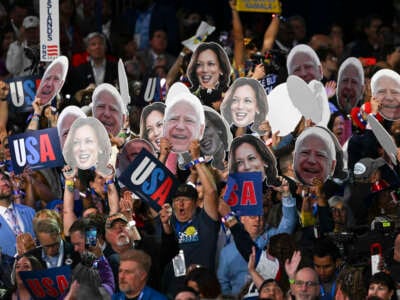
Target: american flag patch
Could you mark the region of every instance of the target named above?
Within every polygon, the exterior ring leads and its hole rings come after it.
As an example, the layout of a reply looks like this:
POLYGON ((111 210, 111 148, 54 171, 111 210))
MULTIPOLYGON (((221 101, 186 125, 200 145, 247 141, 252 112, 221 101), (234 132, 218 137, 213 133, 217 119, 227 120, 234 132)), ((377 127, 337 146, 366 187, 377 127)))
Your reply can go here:
POLYGON ((50 56, 58 56, 58 46, 56 45, 47 45, 47 55, 50 56))

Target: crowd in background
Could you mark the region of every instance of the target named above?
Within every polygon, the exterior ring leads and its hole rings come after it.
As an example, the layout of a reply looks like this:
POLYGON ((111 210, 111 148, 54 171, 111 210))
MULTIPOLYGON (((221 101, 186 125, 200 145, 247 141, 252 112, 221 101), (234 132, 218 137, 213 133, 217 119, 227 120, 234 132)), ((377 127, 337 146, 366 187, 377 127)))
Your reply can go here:
POLYGON ((61 298, 72 299, 397 299, 400 281, 400 192, 400 150, 394 158, 387 154, 368 124, 368 115, 373 114, 400 147, 400 51, 400 34, 396 12, 391 20, 376 14, 364 15, 358 23, 358 34, 347 40, 347 28, 333 22, 327 32, 309 35, 307 21, 300 15, 245 13, 237 11, 234 0, 224 1, 221 18, 230 22, 222 26, 214 13, 187 1, 180 3, 153 0, 129 1, 120 7, 113 1, 59 0, 61 54, 68 58, 69 68, 60 93, 45 106, 36 98, 28 110, 18 110, 8 99, 11 83, 16 78, 31 76, 42 77, 48 64, 40 61, 38 2, 14 0, 0 2, 0 281, 1 299, 32 299, 19 271, 37 271, 67 265, 73 270, 70 286, 61 298), (107 157, 103 168, 81 168, 91 157, 82 153, 77 165, 33 170, 28 167, 20 174, 13 173, 8 136, 52 127, 57 128, 62 148, 74 153, 75 142, 70 136, 79 134, 72 122, 77 119, 90 128, 91 115, 103 125, 106 131, 94 129, 97 143, 110 143, 112 150, 98 154, 107 157), (313 80, 321 82, 329 102, 329 121, 324 129, 303 117, 296 121, 289 116, 281 116, 295 123, 291 132, 282 136, 272 130, 268 120, 268 96, 277 86, 286 81, 289 75, 295 75, 308 84, 313 80), (165 203, 159 211, 130 191, 118 178, 144 147, 177 177, 179 185, 170 203, 165 203), (260 172, 262 179, 263 212, 256 216, 236 215, 223 199, 229 173, 260 172), (105 91, 118 100, 123 93, 118 78, 118 58, 123 61, 128 80, 130 103, 106 101, 102 104, 100 94, 105 91), (201 20, 217 27, 193 52, 180 42, 194 36, 201 20), (179 90, 187 98, 176 115, 176 99, 168 98, 169 89, 178 82, 183 83, 179 90), (301 143, 308 135, 322 136, 333 141, 304 150, 301 143), (383 77, 394 82, 387 92, 392 102, 386 105, 377 86, 383 77), (250 105, 253 92, 257 109, 249 122, 247 113, 235 112, 235 105, 250 105), (185 130, 162 126, 173 120, 195 133, 187 144, 183 144, 185 130), (310 158, 315 160, 306 172, 315 174, 299 174, 295 164, 310 158), (190 124, 191 110, 200 123, 190 124), (379 249, 378 258, 372 258, 374 245, 379 249), (185 152, 184 163, 179 160, 177 152, 185 152), (350 65, 355 75, 343 75, 350 65), (238 96, 244 87, 251 87, 251 91, 238 96), (183 272, 177 262, 184 255, 183 272), (88 239, 91 230, 95 231, 92 243, 88 239), (328 160, 331 168, 325 169, 323 161, 328 160))

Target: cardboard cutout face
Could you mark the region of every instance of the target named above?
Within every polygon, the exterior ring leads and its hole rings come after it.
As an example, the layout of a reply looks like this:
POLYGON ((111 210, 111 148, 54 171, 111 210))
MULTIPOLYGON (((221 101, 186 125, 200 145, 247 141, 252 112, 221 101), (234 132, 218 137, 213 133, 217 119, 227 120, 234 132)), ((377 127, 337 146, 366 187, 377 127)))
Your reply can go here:
POLYGON ((191 141, 196 139, 201 140, 204 132, 205 122, 204 111, 199 99, 188 91, 190 90, 181 83, 175 83, 169 90, 166 101, 166 106, 163 129, 163 136, 167 137, 172 146, 172 151, 180 153, 183 152, 188 151, 191 141))
POLYGON ((371 79, 371 86, 372 96, 376 98, 380 103, 378 111, 385 119, 394 121, 400 119, 400 75, 393 71, 387 69, 383 69, 374 74, 374 75, 371 79))
POLYGON ((232 141, 232 134, 226 121, 213 109, 207 106, 203 106, 205 114, 206 124, 203 137, 200 143, 200 149, 202 154, 207 155, 212 155, 214 159, 213 160, 213 164, 216 168, 220 169, 224 169, 223 161, 225 157, 225 151, 228 151, 230 145, 232 141))
POLYGON ((262 141, 257 137, 250 135, 242 135, 244 136, 237 137, 233 140, 230 148, 229 159, 229 173, 244 172, 261 172, 263 180, 266 178, 272 180, 268 177, 276 177, 277 173, 276 164, 276 160, 274 156, 262 141))
POLYGON ((258 81, 250 78, 237 78, 227 92, 221 106, 221 111, 224 118, 229 124, 233 124, 238 127, 245 127, 254 123, 253 129, 258 132, 258 125, 265 120, 268 110, 267 96, 263 87, 258 81))
POLYGON ((72 124, 77 118, 86 117, 85 113, 78 107, 73 105, 69 105, 71 106, 68 106, 62 111, 57 120, 57 127, 58 133, 60 140, 61 148, 63 149, 66 140, 72 124))
POLYGON ((122 174, 132 161, 136 158, 143 148, 145 149, 152 154, 155 155, 155 153, 154 149, 151 144, 147 141, 143 139, 134 139, 126 143, 118 157, 118 169, 122 174))
POLYGON ((159 152, 160 150, 160 139, 163 135, 163 127, 165 108, 165 104, 161 102, 156 102, 143 108, 141 116, 140 127, 140 137, 146 140, 151 143, 156 151, 159 152))
POLYGON ((219 84, 223 87, 228 87, 230 80, 230 76, 231 66, 227 55, 224 49, 219 44, 211 42, 212 43, 202 43, 197 47, 192 56, 187 71, 187 75, 194 89, 200 88, 214 90, 219 84))
POLYGON ((333 175, 336 164, 336 152, 334 143, 330 134, 323 129, 318 127, 310 127, 303 131, 297 139, 295 145, 293 165, 296 177, 303 184, 311 186, 317 184, 314 180, 318 179, 322 182, 326 181, 330 175, 333 175))
POLYGON ((321 64, 317 55, 313 49, 307 45, 303 44, 300 44, 292 48, 287 58, 287 67, 289 75, 295 75, 303 79, 307 84, 312 80, 322 80, 322 71, 321 64))
POLYGON ((86 170, 94 167, 100 170, 105 170, 111 154, 111 146, 106 129, 98 120, 92 117, 86 118, 79 118, 74 121, 71 127, 63 149, 63 155, 67 163, 71 168, 78 167, 79 169, 86 170))
POLYGON ((68 64, 69 66, 68 59, 64 56, 60 56, 51 63, 47 68, 43 76, 36 94, 36 97, 40 97, 40 105, 43 106, 49 104, 50 102, 56 95, 61 89, 65 81, 66 76, 68 71, 68 64))
POLYGON ((289 96, 288 92, 287 83, 282 83, 277 86, 269 93, 268 98, 268 103, 269 111, 267 117, 273 133, 279 131, 279 136, 285 136, 294 130, 297 125, 302 117, 301 113, 299 111, 293 104, 289 96))
POLYGON ((93 93, 92 99, 93 105, 92 113, 94 117, 100 121, 104 126, 110 135, 117 136, 121 129, 124 123, 125 118, 124 111, 124 103, 119 93, 115 87, 109 84, 105 83, 97 86, 93 93))
POLYGON ((338 76, 338 81, 336 93, 338 106, 345 112, 348 114, 352 111, 350 110, 357 105, 362 96, 364 88, 364 71, 362 66, 359 60, 353 57, 350 57, 343 62, 339 69, 338 76))

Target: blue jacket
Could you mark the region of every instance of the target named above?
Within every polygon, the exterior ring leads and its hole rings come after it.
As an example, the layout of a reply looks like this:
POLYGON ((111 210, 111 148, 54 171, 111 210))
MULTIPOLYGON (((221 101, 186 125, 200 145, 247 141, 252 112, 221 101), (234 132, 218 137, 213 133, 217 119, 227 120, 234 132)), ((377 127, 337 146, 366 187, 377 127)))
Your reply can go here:
MULTIPOLYGON (((15 234, 8 224, 4 218, 0 214, 0 233, 1 249, 3 253, 9 256, 13 257, 16 253, 16 238, 15 234)), ((31 207, 19 204, 14 204, 14 209, 19 215, 23 223, 24 228, 24 232, 29 232, 34 238, 33 224, 32 224, 35 212, 31 207)))
MULTIPOLYGON (((243 242, 242 235, 238 236, 236 231, 232 229, 232 233, 234 236, 235 242, 227 245, 223 248, 220 254, 219 263, 217 274, 221 287, 222 293, 229 295, 237 295, 245 283, 251 278, 248 272, 248 266, 247 261, 249 256, 248 254, 245 260, 237 248, 236 243, 237 239, 240 239, 244 247, 250 255, 252 243, 243 242)), ((257 245, 258 252, 257 259, 260 257, 261 251, 268 243, 271 236, 281 233, 287 233, 291 234, 295 228, 297 220, 296 200, 292 197, 282 199, 282 217, 278 227, 269 228, 254 241, 255 245, 257 245)))

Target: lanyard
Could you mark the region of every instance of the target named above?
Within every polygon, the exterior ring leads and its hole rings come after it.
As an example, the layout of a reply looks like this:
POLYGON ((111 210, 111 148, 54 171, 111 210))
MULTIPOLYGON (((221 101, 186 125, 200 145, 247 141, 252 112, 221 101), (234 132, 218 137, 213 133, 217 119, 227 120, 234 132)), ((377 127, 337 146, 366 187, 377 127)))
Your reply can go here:
MULTIPOLYGON (((331 298, 329 299, 334 299, 335 297, 336 284, 336 280, 335 280, 332 285, 330 295, 331 293, 331 298)), ((320 293, 323 298, 326 294, 324 288, 322 284, 320 284, 320 293)))

